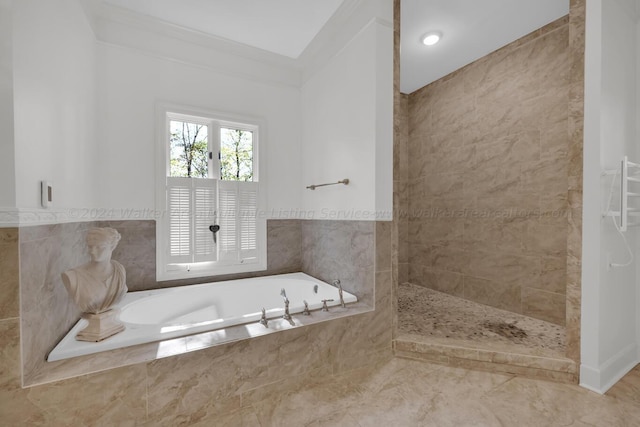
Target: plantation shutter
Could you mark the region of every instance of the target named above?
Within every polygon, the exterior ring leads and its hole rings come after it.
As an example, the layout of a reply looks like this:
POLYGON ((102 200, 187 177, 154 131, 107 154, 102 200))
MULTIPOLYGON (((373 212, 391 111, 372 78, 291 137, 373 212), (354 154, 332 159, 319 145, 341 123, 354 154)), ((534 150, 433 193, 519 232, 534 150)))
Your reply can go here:
POLYGON ((257 226, 258 183, 254 182, 219 181, 220 237, 219 255, 221 260, 245 261, 256 260, 258 255, 257 226))
POLYGON ((258 192, 258 182, 238 182, 239 189, 240 211, 239 225, 240 223, 240 253, 239 255, 241 260, 256 259, 258 255, 257 228, 258 192))
POLYGON ((212 225, 216 224, 216 180, 210 179, 193 179, 193 196, 194 202, 193 206, 195 227, 194 234, 194 262, 216 261, 217 257, 217 249, 214 241, 213 234, 209 228, 212 225))
POLYGON ((167 177, 167 191, 169 238, 168 246, 168 263, 187 263, 192 261, 192 241, 191 237, 192 233, 191 212, 191 178, 173 177, 167 177))
POLYGON ((219 254, 220 260, 238 260, 238 228, 236 222, 238 211, 238 199, 237 182, 231 181, 219 181, 219 197, 220 217, 219 222, 220 226, 219 239, 219 254))
POLYGON ((216 248, 209 226, 215 224, 216 216, 216 181, 212 179, 173 177, 167 177, 167 195, 169 223, 168 263, 190 263, 216 260, 216 248))

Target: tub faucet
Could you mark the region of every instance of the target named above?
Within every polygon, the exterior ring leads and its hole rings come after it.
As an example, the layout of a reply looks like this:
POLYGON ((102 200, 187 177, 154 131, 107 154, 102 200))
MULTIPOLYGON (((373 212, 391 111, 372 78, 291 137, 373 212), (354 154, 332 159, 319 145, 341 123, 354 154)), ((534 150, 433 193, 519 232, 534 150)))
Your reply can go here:
POLYGON ((328 312, 329 310, 327 303, 327 302, 334 301, 333 299, 323 299, 322 302, 323 302, 322 311, 328 312))
POLYGON ((340 303, 342 308, 345 308, 345 304, 343 296, 343 289, 341 283, 341 282, 338 278, 331 283, 335 286, 338 287, 340 303))
POLYGON ((266 317, 266 313, 265 308, 262 308, 262 315, 259 323, 263 325, 264 327, 268 327, 268 321, 266 317))
POLYGON ((306 300, 303 300, 304 305, 304 309, 302 313, 304 315, 311 315, 308 304, 306 300))
POLYGON ((284 298, 285 310, 283 317, 283 319, 290 321, 292 320, 292 318, 289 312, 289 300, 286 295, 286 291, 283 287, 281 290, 281 295, 284 298))

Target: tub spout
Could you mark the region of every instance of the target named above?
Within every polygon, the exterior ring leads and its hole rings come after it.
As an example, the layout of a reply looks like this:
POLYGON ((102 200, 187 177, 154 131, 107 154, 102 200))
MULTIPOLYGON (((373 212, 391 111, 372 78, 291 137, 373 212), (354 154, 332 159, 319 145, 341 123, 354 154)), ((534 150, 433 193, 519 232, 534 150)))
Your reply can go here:
POLYGON ((283 317, 283 319, 284 319, 291 322, 292 318, 289 312, 289 300, 286 295, 286 291, 283 287, 281 290, 281 295, 284 298, 285 310, 283 317))
POLYGON ((264 327, 268 327, 268 321, 266 317, 266 313, 265 308, 262 308, 262 315, 259 323, 263 325, 264 327))
POLYGON ((306 300, 303 300, 304 305, 304 309, 302 313, 304 315, 311 315, 308 304, 306 300))
POLYGON ((285 301, 285 311, 283 317, 283 319, 288 321, 291 322, 292 320, 292 318, 289 312, 289 301, 287 298, 285 301))
POLYGON ((335 286, 338 287, 340 304, 342 308, 345 308, 345 304, 343 296, 343 289, 341 283, 341 282, 338 278, 331 283, 335 286))

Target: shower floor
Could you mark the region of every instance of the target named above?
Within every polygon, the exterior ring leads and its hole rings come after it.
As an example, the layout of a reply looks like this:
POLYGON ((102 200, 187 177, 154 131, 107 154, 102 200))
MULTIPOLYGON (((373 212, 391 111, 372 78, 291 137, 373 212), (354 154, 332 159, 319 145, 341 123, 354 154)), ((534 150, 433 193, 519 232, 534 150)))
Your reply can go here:
POLYGON ((399 285, 398 312, 398 325, 400 338, 446 345, 539 356, 564 358, 565 349, 565 328, 551 323, 484 305, 408 283, 399 285))

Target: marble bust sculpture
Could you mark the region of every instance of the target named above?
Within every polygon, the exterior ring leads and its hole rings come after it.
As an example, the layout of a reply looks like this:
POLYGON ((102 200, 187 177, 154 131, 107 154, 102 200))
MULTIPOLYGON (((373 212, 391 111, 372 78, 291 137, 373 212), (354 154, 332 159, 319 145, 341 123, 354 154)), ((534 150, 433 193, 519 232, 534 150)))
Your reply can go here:
POLYGON ((79 332, 75 339, 85 341, 100 341, 124 330, 124 326, 118 319, 118 311, 111 308, 120 301, 127 291, 125 268, 119 263, 110 258, 121 237, 114 228, 94 228, 88 231, 86 240, 91 261, 78 267, 65 271, 62 275, 62 281, 75 303, 83 312, 82 318, 88 320, 89 324, 86 328, 79 332))

